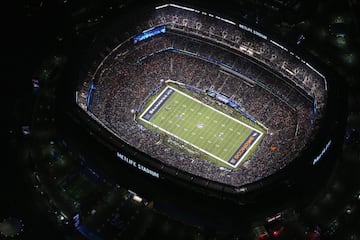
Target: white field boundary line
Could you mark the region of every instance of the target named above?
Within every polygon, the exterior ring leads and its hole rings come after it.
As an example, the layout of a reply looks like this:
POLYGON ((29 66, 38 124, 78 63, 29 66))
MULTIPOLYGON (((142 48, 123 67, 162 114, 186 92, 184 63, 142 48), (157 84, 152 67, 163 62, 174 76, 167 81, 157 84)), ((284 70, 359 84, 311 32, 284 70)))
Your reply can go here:
POLYGON ((153 99, 153 103, 157 102, 157 101, 168 88, 170 88, 179 93, 201 104, 206 107, 211 109, 245 126, 260 134, 259 136, 243 155, 240 159, 234 167, 234 165, 229 163, 221 158, 191 143, 184 139, 183 139, 176 135, 161 127, 156 125, 149 121, 143 118, 143 115, 148 112, 149 109, 152 108, 153 104, 150 104, 140 116, 141 120, 149 124, 153 127, 158 129, 173 137, 174 137, 187 144, 201 151, 233 168, 235 168, 241 163, 244 158, 248 153, 262 137, 263 133, 252 127, 232 117, 227 115, 216 109, 211 107, 192 97, 172 87, 168 86, 159 95, 154 101, 153 99))

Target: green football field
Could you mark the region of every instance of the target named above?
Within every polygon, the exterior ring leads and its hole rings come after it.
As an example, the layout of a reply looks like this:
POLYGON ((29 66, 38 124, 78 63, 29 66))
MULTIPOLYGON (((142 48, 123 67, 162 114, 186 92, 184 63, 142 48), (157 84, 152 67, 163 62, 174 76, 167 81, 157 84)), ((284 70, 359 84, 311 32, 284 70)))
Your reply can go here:
POLYGON ((199 101, 175 88, 167 86, 149 105, 140 116, 141 121, 143 121, 154 128, 173 137, 205 154, 232 167, 237 167, 261 138, 262 132, 237 119, 233 118, 218 110, 199 101))

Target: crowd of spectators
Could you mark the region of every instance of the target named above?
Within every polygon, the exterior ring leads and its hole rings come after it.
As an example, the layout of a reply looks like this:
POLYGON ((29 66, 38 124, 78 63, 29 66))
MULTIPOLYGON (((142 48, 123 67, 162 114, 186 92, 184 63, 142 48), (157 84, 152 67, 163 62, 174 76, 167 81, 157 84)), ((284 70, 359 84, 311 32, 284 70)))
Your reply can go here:
POLYGON ((78 103, 89 111, 93 116, 125 142, 165 164, 204 178, 223 183, 238 186, 253 182, 270 175, 287 165, 307 143, 315 126, 316 119, 320 117, 325 105, 326 94, 323 80, 289 54, 260 38, 256 38, 245 31, 234 30, 235 26, 221 21, 215 21, 207 16, 173 8, 165 8, 157 12, 141 29, 145 29, 158 25, 167 25, 169 29, 166 33, 158 35, 139 43, 123 42, 121 46, 109 54, 85 79, 79 89, 78 103), (159 134, 142 126, 136 120, 136 115, 146 99, 168 79, 193 86, 204 91, 208 89, 224 94, 240 104, 242 111, 248 113, 268 129, 256 152, 237 169, 228 169, 220 168, 208 161, 199 159, 190 154, 185 154, 169 146, 159 134), (235 75, 223 68, 219 62, 236 70, 239 74, 235 75), (91 96, 86 95, 91 82, 96 86, 91 96), (317 102, 317 114, 313 112, 315 98, 317 102), (87 97, 91 98, 90 104, 86 103, 87 97), (251 51, 241 51, 243 47, 251 51), (207 61, 203 59, 211 59, 217 62, 207 61), (250 81, 240 76, 246 76, 250 81))

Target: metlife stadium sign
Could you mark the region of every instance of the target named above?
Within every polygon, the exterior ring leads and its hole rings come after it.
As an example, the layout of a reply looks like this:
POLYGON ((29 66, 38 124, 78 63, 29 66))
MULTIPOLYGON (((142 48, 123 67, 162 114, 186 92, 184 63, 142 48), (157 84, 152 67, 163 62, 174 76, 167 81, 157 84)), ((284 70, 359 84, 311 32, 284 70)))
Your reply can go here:
POLYGON ((160 176, 160 174, 159 173, 144 166, 139 163, 138 163, 134 160, 133 160, 122 154, 118 152, 117 151, 116 156, 119 158, 123 161, 132 166, 154 177, 159 178, 160 176))

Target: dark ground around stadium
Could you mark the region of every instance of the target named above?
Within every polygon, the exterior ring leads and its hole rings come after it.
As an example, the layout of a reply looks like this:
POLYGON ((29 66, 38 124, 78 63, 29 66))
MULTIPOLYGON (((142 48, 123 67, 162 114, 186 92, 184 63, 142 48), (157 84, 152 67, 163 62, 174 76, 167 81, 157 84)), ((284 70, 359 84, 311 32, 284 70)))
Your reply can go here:
MULTIPOLYGON (((4 141, 2 149, 2 166, 0 170, 0 185, 2 192, 1 196, 0 221, 4 218, 11 216, 24 219, 25 227, 22 239, 31 239, 43 237, 51 239, 74 239, 65 237, 56 226, 53 226, 48 220, 46 209, 35 208, 32 201, 28 201, 34 193, 26 187, 23 176, 27 174, 27 169, 19 168, 21 156, 18 150, 21 146, 19 139, 21 125, 29 123, 31 114, 28 101, 31 97, 31 80, 33 72, 56 43, 55 39, 60 35, 65 33, 67 28, 71 28, 75 22, 85 20, 81 19, 72 20, 65 2, 58 1, 48 4, 41 1, 24 1, 18 6, 9 6, 3 10, 14 14, 2 21, 7 26, 3 29, 5 41, 5 54, 3 54, 5 74, 2 79, 3 115, 4 122, 2 132, 4 141)), ((282 14, 275 12, 262 10, 259 12, 267 14, 267 21, 264 25, 271 26, 288 41, 294 42, 299 34, 303 33, 306 37, 303 43, 304 50, 323 56, 325 63, 342 77, 341 81, 348 85, 349 93, 349 112, 358 118, 352 127, 359 129, 360 58, 359 19, 359 1, 337 1, 333 0, 313 6, 313 1, 304 1, 302 10, 297 17, 284 17, 284 22, 297 22, 294 26, 287 24, 278 24, 282 14), (347 16, 352 20, 347 29, 345 43, 337 43, 328 31, 329 21, 339 15, 347 16), (349 7, 349 3, 353 3, 353 7, 349 7)), ((331 210, 346 206, 346 196, 351 196, 360 190, 360 179, 356 170, 360 169, 359 146, 358 140, 355 136, 350 144, 358 153, 353 155, 338 168, 339 172, 332 181, 330 189, 335 189, 337 194, 328 194, 333 197, 325 207, 317 206, 314 214, 335 216, 339 213, 331 210)), ((348 231, 356 233, 355 229, 360 229, 359 211, 352 222, 338 231, 343 232, 345 237, 348 231)), ((93 14, 96 14, 95 6, 104 6, 97 1, 88 1, 93 14)), ((116 6, 120 1, 109 1, 116 6)), ((84 2, 74 6, 75 10, 84 2)), ((355 239, 360 239, 360 235, 356 235, 355 239)), ((105 7, 100 10, 106 12, 105 7)), ((82 37, 86 40, 85 33, 82 37)), ((247 19, 252 18, 251 14, 247 19)))

